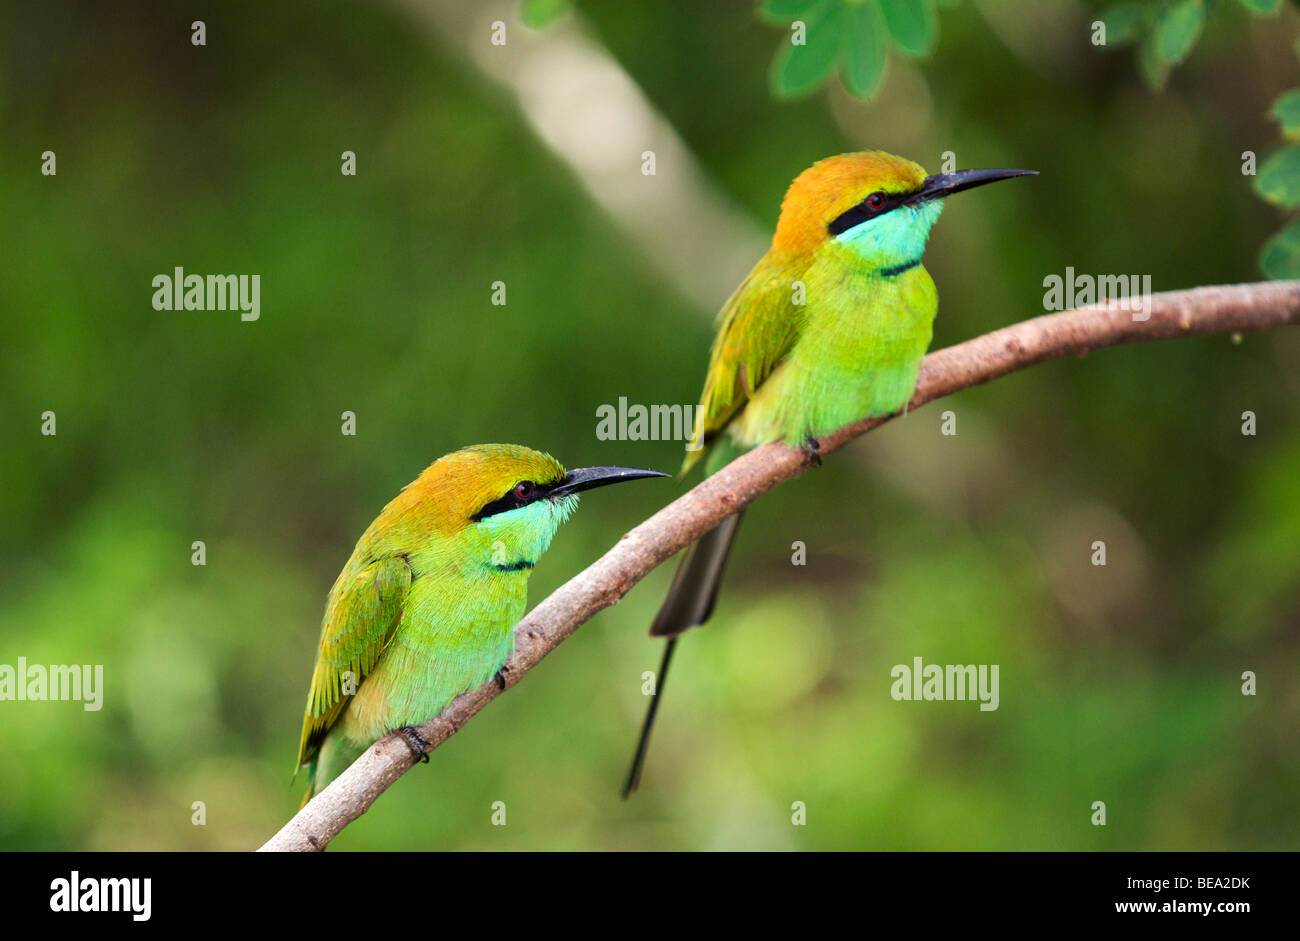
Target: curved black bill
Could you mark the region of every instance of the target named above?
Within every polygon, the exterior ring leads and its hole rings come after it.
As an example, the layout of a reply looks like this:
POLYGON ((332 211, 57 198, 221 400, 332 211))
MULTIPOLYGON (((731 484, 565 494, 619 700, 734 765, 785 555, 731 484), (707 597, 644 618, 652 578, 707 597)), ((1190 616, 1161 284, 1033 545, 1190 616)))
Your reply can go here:
POLYGON ((548 496, 552 497, 563 496, 624 481, 655 477, 668 477, 672 475, 652 470, 618 466, 596 466, 598 467, 579 468, 568 471, 564 479, 550 490, 548 496))
POLYGON ((921 189, 910 198, 907 202, 916 203, 929 200, 944 198, 954 193, 989 183, 1021 176, 1037 175, 1039 171, 1012 169, 971 169, 929 176, 923 181, 921 189))

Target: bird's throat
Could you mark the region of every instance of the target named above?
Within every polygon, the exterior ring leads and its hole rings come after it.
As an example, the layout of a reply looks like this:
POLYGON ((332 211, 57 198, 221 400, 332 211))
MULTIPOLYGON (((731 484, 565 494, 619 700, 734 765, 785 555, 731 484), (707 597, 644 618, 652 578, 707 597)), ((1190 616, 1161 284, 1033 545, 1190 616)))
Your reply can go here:
POLYGON ((931 227, 938 217, 942 206, 940 201, 923 202, 918 207, 902 207, 847 230, 831 239, 831 243, 851 256, 851 264, 856 268, 865 267, 887 277, 896 276, 920 264, 931 227))

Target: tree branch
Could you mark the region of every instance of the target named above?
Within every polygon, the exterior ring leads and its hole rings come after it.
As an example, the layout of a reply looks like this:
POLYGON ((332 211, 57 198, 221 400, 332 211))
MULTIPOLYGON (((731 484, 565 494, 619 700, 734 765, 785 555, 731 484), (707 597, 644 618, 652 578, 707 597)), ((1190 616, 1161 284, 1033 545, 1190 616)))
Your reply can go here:
MULTIPOLYGON (((910 411, 936 399, 1041 362, 1109 346, 1209 333, 1254 331, 1300 324, 1300 281, 1206 287, 1151 295, 1147 307, 1148 319, 1135 322, 1133 314, 1114 305, 1091 307, 1035 318, 927 355, 922 363, 917 387, 908 407, 910 411)), ((516 650, 504 673, 505 687, 514 686, 554 648, 599 611, 614 604, 653 568, 773 487, 801 473, 806 467, 804 453, 780 444, 768 444, 743 455, 629 532, 606 554, 535 607, 516 627, 516 650)), ((267 851, 320 851, 414 763, 409 747, 392 733, 374 745, 299 812, 261 849, 267 851)), ((433 748, 450 737, 503 689, 496 681, 456 698, 444 711, 421 728, 433 748)), ((829 454, 854 438, 890 420, 893 416, 856 421, 821 440, 821 454, 829 454)))

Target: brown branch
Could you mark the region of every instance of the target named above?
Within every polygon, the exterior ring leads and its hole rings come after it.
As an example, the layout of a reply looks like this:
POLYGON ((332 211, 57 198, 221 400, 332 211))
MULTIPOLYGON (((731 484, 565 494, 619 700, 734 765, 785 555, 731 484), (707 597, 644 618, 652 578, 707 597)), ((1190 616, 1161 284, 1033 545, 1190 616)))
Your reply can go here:
MULTIPOLYGON (((1103 347, 1199 334, 1254 331, 1300 324, 1300 281, 1206 287, 1152 295, 1148 305, 1149 319, 1135 322, 1133 314, 1114 306, 1086 308, 1035 318, 933 353, 924 358, 910 410, 957 391, 1051 359, 1084 354, 1103 347)), ((763 493, 806 469, 804 453, 771 443, 743 455, 625 535, 610 551, 535 607, 516 627, 517 648, 504 673, 506 687, 515 685, 553 649, 599 611, 615 603, 652 569, 763 493)), ((320 851, 415 762, 403 739, 390 734, 369 749, 261 848, 268 851, 320 851)), ((496 681, 460 696, 421 729, 433 748, 447 739, 502 691, 496 681)), ((857 421, 820 440, 821 452, 826 455, 893 416, 857 421)))

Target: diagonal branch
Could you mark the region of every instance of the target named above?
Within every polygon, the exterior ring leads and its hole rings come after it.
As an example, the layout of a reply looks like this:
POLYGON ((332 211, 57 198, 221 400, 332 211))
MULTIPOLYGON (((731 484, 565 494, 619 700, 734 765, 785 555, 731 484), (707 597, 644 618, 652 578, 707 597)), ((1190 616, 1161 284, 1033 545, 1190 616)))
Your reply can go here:
MULTIPOLYGON (((1300 324, 1300 281, 1205 287, 1150 295, 1144 321, 1115 305, 1090 307, 1035 318, 930 354, 924 358, 909 409, 1038 363, 1109 346, 1201 334, 1255 331, 1300 324)), ((535 607, 516 627, 516 650, 503 675, 506 688, 514 685, 553 649, 599 611, 614 604, 653 568, 773 487, 801 473, 806 466, 803 452, 771 443, 743 455, 625 535, 610 551, 535 607)), ((390 734, 373 746, 291 819, 261 850, 300 851, 321 850, 415 762, 403 739, 390 734)), ((420 730, 433 748, 449 738, 504 688, 492 682, 460 696, 420 730)), ((856 421, 821 440, 821 454, 827 454, 892 417, 856 421)))

